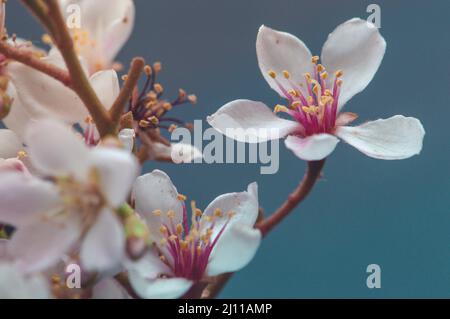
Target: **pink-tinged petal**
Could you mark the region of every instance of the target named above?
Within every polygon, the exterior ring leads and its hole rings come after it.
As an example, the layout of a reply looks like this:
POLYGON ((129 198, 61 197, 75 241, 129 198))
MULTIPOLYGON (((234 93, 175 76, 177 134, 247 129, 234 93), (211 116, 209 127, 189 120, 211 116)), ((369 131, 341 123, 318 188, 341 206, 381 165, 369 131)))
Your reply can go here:
POLYGON ((125 234, 121 223, 111 210, 105 208, 98 217, 95 223, 88 232, 84 239, 81 247, 80 256, 83 267, 90 271, 96 271, 101 272, 110 270, 115 268, 123 261, 125 249, 125 234))
POLYGON ((257 183, 253 183, 248 186, 247 191, 236 193, 230 193, 221 195, 212 201, 205 210, 201 222, 203 229, 206 229, 212 224, 206 220, 207 216, 214 216, 215 209, 220 209, 225 216, 221 218, 217 218, 214 224, 214 231, 212 236, 213 240, 217 234, 219 234, 228 219, 227 213, 231 212, 235 215, 230 220, 227 227, 232 224, 240 224, 249 227, 253 227, 257 219, 259 207, 258 198, 258 192, 257 183))
POLYGON ((336 126, 344 126, 349 124, 356 120, 358 117, 358 115, 354 113, 348 112, 344 112, 339 114, 336 120, 336 126))
POLYGON ((301 159, 307 161, 316 161, 321 160, 329 156, 334 150, 339 141, 335 136, 327 134, 317 134, 305 138, 301 138, 296 136, 290 136, 285 140, 285 144, 287 148, 294 152, 295 155, 301 159))
POLYGON ((121 149, 105 147, 97 147, 90 152, 89 163, 90 167, 94 167, 99 175, 100 184, 109 204, 115 207, 123 203, 127 199, 132 187, 133 183, 138 175, 139 166, 135 157, 127 151, 121 149))
POLYGON ((129 295, 123 287, 115 280, 111 278, 105 278, 95 285, 92 290, 92 299, 107 299, 111 300, 120 299, 130 299, 129 295))
POLYGON ((70 127, 62 123, 51 120, 41 120, 37 122, 31 123, 26 132, 25 137, 25 142, 28 146, 28 153, 33 166, 44 174, 53 175, 74 175, 78 177, 85 177, 89 169, 87 160, 89 151, 82 138, 75 133, 70 127))
POLYGON ((136 134, 134 129, 123 129, 118 133, 118 138, 122 144, 123 145, 123 149, 131 153, 133 151, 135 140, 136 134))
POLYGON ((425 131, 421 123, 418 119, 410 117, 405 117, 401 115, 397 115, 387 119, 381 119, 363 124, 357 127, 341 127, 337 129, 336 135, 368 156, 379 159, 390 160, 396 160, 405 159, 419 154, 422 148, 425 131))
POLYGON ((26 175, 30 175, 31 174, 28 169, 22 161, 16 158, 11 158, 7 159, 0 159, 0 173, 3 172, 13 171, 22 173, 26 175))
POLYGON ((129 274, 129 279, 132 286, 135 291, 141 298, 148 299, 176 299, 181 297, 190 289, 194 282, 183 278, 172 278, 150 279, 143 277, 136 272, 132 271, 129 274))
MULTIPOLYGON (((377 71, 380 65, 386 50, 386 43, 384 39, 380 34, 377 27, 371 23, 358 18, 354 18, 338 26, 329 36, 322 50, 322 61, 328 72, 332 75, 339 70, 344 71, 343 82, 339 99, 339 110, 349 100, 355 95, 365 89, 372 79, 377 71)), ((330 81, 335 78, 331 75, 330 81)))
POLYGON ((8 252, 17 263, 19 269, 27 273, 39 272, 58 263, 71 250, 81 234, 81 223, 77 214, 72 214, 68 215, 63 213, 63 214, 49 218, 43 217, 35 220, 26 225, 20 226, 13 235, 8 247, 8 252))
POLYGON ((282 86, 288 90, 292 87, 290 82, 283 77, 283 71, 288 71, 291 77, 291 81, 297 85, 305 82, 304 74, 313 72, 311 60, 312 56, 309 50, 303 42, 289 33, 277 31, 263 25, 260 28, 257 36, 256 47, 259 66, 264 77, 271 87, 282 96, 285 97, 285 95, 276 82, 268 73, 272 70, 278 74, 277 79, 282 86))
POLYGON ((135 16, 135 8, 132 0, 98 0, 94 1, 88 0, 60 0, 61 5, 67 17, 73 12, 67 10, 69 4, 78 4, 81 10, 81 30, 87 33, 89 43, 84 45, 80 42, 79 46, 79 53, 89 64, 90 73, 110 67, 115 57, 128 39, 133 29, 135 16), (96 45, 91 45, 92 41, 96 45))
POLYGON ((242 142, 255 143, 259 143, 281 138, 300 129, 299 124, 295 122, 277 117, 264 103, 247 100, 236 100, 223 106, 214 114, 207 118, 208 123, 215 129, 229 138, 242 142))
POLYGON ((2 172, 0 175, 0 222, 16 226, 20 226, 29 222, 42 214, 52 212, 56 209, 61 206, 58 189, 53 184, 33 177, 27 176, 19 172, 2 172))
POLYGON ((151 233, 155 240, 157 240, 160 233, 160 227, 162 223, 170 227, 171 225, 171 220, 167 217, 167 212, 172 211, 176 214, 173 219, 173 226, 183 222, 183 206, 181 201, 177 198, 178 192, 176 188, 167 174, 159 170, 154 170, 153 172, 144 175, 137 178, 133 190, 133 197, 135 201, 135 206, 136 210, 147 222, 151 233), (157 216, 154 212, 158 210, 161 211, 161 215, 157 216))
POLYGON ((261 233, 259 230, 240 224, 236 223, 230 225, 218 240, 211 254, 207 268, 207 272, 208 276, 214 276, 225 273, 238 271, 247 265, 254 257, 260 244, 262 237, 261 233))
MULTIPOLYGON (((17 62, 13 62, 7 65, 7 72, 17 91, 18 97, 27 110, 32 115, 47 115, 55 116, 65 121, 72 123, 81 122, 87 116, 87 111, 84 105, 75 93, 69 88, 49 76, 17 62)), ((42 61, 62 68, 66 67, 60 55, 56 53, 42 59, 42 61)))
POLYGON ((90 81, 93 88, 97 94, 102 103, 106 109, 110 109, 119 94, 120 90, 119 82, 118 77, 116 71, 112 70, 107 70, 105 71, 100 71, 91 76, 90 81))
POLYGON ((0 299, 52 299, 50 287, 47 281, 43 276, 37 275, 28 276, 19 271, 13 263, 0 263, 0 299))
POLYGON ((169 146, 165 145, 161 143, 154 143, 149 151, 150 159, 161 160, 169 158, 176 164, 186 163, 190 163, 195 160, 203 157, 203 155, 198 148, 190 144, 182 143, 174 143, 169 146))
POLYGON ((18 152, 23 149, 22 143, 20 141, 18 136, 13 131, 6 129, 0 129, 0 158, 13 158, 17 157, 18 152))

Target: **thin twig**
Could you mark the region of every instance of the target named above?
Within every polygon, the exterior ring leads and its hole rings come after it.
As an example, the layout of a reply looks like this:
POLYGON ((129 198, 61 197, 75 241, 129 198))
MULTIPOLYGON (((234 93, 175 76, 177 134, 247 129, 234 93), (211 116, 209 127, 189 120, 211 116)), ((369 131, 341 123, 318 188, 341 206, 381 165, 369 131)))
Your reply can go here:
POLYGON ((135 88, 143 70, 145 65, 145 62, 143 58, 137 57, 132 60, 131 66, 125 82, 122 88, 120 93, 110 110, 110 116, 113 122, 117 125, 124 110, 126 105, 130 99, 133 93, 134 88, 135 88))

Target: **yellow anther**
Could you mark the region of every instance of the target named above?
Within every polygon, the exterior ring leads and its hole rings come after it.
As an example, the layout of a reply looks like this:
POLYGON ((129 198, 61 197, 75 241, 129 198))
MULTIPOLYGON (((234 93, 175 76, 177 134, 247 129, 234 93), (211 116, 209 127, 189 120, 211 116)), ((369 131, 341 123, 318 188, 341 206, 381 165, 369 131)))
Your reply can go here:
POLYGON ((42 36, 42 40, 45 44, 49 45, 53 44, 53 42, 51 36, 47 34, 45 34, 42 36))
POLYGON ((157 94, 161 94, 164 90, 163 86, 161 84, 157 83, 155 84, 154 85, 154 89, 157 94))
POLYGON ((273 78, 274 79, 275 79, 277 75, 273 70, 269 70, 271 71, 268 71, 269 76, 273 78))
POLYGON ((306 106, 303 106, 302 109, 305 113, 309 114, 310 112, 310 108, 306 106))
POLYGON ((27 157, 28 155, 26 151, 22 150, 20 151, 18 151, 17 155, 18 159, 23 159, 27 157))
POLYGON ((176 231, 178 235, 181 235, 183 231, 183 226, 180 224, 179 223, 176 227, 176 231))
POLYGON ((159 73, 160 72, 162 68, 162 64, 159 62, 155 62, 153 65, 153 69, 155 73, 159 73))
POLYGON ((236 213, 231 211, 227 213, 228 218, 230 218, 230 219, 234 217, 236 214, 236 213))
POLYGON ((171 219, 175 218, 175 212, 172 210, 171 210, 167 212, 167 217, 169 217, 171 219))
POLYGON ((336 81, 338 82, 336 82, 339 87, 342 85, 343 81, 340 79, 338 80, 336 81))
POLYGON ((163 105, 164 110, 169 111, 173 108, 172 104, 168 102, 165 102, 163 105))
POLYGON ((152 70, 151 66, 147 65, 144 67, 144 71, 147 76, 150 76, 152 74, 152 70))
POLYGON ((208 236, 212 236, 213 230, 212 229, 208 229, 206 233, 207 233, 208 236))
POLYGON ((158 97, 156 93, 157 92, 151 91, 147 94, 147 96, 150 100, 155 101, 159 98, 158 97))
POLYGON ((324 95, 332 97, 330 96, 332 96, 332 92, 328 89, 326 89, 324 93, 324 95))
POLYGON ((178 193, 177 198, 179 201, 186 201, 187 199, 187 197, 185 195, 179 194, 178 193))
POLYGON ((166 262, 167 260, 165 256, 162 255, 160 256, 159 257, 162 262, 166 262))
POLYGON ((174 241, 178 239, 179 238, 175 235, 171 235, 170 237, 169 235, 169 240, 172 241, 174 241))
POLYGON ((164 238, 162 238, 159 243, 160 243, 160 246, 165 246, 167 244, 167 240, 164 238))
POLYGON ((298 108, 299 107, 302 105, 300 101, 295 101, 291 104, 291 108, 294 109, 298 108))
POLYGON ((288 91, 289 94, 295 97, 299 97, 297 96, 299 95, 297 91, 293 89, 292 89, 288 91))
POLYGON ((319 91, 320 85, 316 84, 315 86, 314 84, 313 91, 317 96, 319 93, 319 91))
POLYGON ((158 217, 161 216, 162 212, 161 210, 154 210, 152 213, 153 215, 158 217))
POLYGON ((181 249, 185 250, 188 249, 188 242, 186 241, 180 241, 180 245, 181 249))
POLYGON ((319 56, 314 56, 311 58, 311 62, 315 64, 319 61, 319 56))
POLYGON ((171 124, 168 129, 168 130, 169 133, 173 133, 178 127, 177 125, 173 124, 171 124))
POLYGON ((221 209, 219 208, 218 208, 214 210, 214 216, 217 217, 222 217, 223 215, 223 213, 221 209))
POLYGON ((314 98, 311 96, 309 96, 308 99, 308 103, 310 104, 314 103, 314 98))
POLYGON ((192 104, 196 104, 198 100, 196 95, 192 94, 187 97, 190 103, 192 104))
POLYGON ((328 78, 328 73, 326 71, 322 73, 321 72, 320 77, 324 80, 328 78))
POLYGON ((124 75, 120 78, 124 81, 127 81, 128 77, 128 75, 124 75))
POLYGON ((139 126, 143 128, 145 128, 149 127, 150 124, 151 123, 145 120, 140 120, 139 122, 139 126))
POLYGON ((205 216, 206 221, 211 222, 213 221, 213 217, 208 215, 209 216, 205 216))
POLYGON ((317 67, 317 71, 320 72, 324 71, 325 69, 322 64, 318 64, 317 67))
POLYGON ((335 76, 338 78, 343 76, 343 71, 342 70, 338 70, 337 72, 336 70, 335 76))
POLYGON ((159 123, 159 119, 155 116, 151 116, 149 119, 150 122, 154 125, 158 125, 159 123))
POLYGON ((180 88, 178 94, 178 99, 181 100, 185 100, 187 94, 185 90, 180 88))
POLYGON ((197 255, 200 255, 202 251, 202 250, 201 246, 197 246, 199 247, 196 247, 197 253, 197 255))
POLYGON ((305 73, 304 75, 308 83, 310 83, 312 78, 310 73, 305 73))
POLYGON ((166 226, 162 225, 159 229, 159 231, 163 234, 167 234, 168 230, 166 226))
POLYGON ((275 106, 274 111, 275 113, 284 112, 288 112, 288 108, 286 106, 280 105, 279 104, 275 106))
POLYGON ((285 70, 282 72, 284 77, 287 79, 291 78, 290 77, 290 73, 287 71, 285 70))
POLYGON ((195 216, 197 217, 201 217, 203 214, 203 213, 200 209, 196 208, 194 211, 195 216))

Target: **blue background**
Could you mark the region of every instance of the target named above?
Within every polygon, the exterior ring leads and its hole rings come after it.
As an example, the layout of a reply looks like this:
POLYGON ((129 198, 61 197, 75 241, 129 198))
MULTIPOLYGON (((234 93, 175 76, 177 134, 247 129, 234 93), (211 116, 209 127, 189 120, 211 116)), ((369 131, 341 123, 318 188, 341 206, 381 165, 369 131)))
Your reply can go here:
MULTIPOLYGON (((450 36, 450 1, 393 0, 375 2, 381 6, 381 32, 387 42, 387 51, 380 69, 368 88, 349 102, 345 109, 359 113, 361 121, 402 114, 419 118, 427 131, 422 154, 409 160, 391 162, 370 159, 342 142, 327 162, 324 179, 320 181, 310 197, 264 241, 256 257, 250 265, 236 275, 223 292, 222 297, 267 297, 310 298, 359 297, 363 298, 398 297, 450 297, 450 178, 450 149, 448 123, 450 115, 450 36), (371 290, 366 287, 366 266, 373 262, 382 267, 382 288, 371 290)), ((126 64, 134 55, 141 55, 149 61, 161 60, 164 64, 161 80, 167 91, 176 95, 177 87, 183 87, 199 96, 198 106, 181 108, 176 114, 188 120, 203 119, 227 102, 239 98, 248 98, 274 105, 280 101, 261 76, 256 60, 255 41, 258 28, 262 24, 295 34, 307 44, 313 53, 318 54, 328 34, 339 24, 353 17, 367 18, 366 8, 372 1, 341 0, 337 1, 213 0, 136 0, 137 19, 134 33, 118 59, 126 64)), ((280 144, 280 171, 275 175, 259 175, 259 165, 192 165, 180 166, 152 163, 146 169, 161 168, 168 172, 181 192, 196 200, 203 208, 218 194, 243 190, 252 181, 259 182, 260 202, 267 213, 274 211, 298 183, 306 165, 280 144)), ((42 31, 16 0, 8 2, 7 22, 9 31, 39 44, 42 31)))

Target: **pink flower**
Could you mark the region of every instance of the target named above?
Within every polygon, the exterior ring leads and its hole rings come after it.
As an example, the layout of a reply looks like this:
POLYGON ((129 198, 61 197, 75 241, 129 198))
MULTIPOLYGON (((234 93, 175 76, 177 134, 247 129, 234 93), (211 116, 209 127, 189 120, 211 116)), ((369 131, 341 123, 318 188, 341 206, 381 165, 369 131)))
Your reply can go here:
POLYGON ((127 199, 133 182, 137 175, 138 165, 135 158, 126 151, 105 147, 88 148, 81 139, 65 125, 49 120, 43 120, 30 125, 25 135, 25 141, 30 160, 33 166, 43 178, 32 177, 16 172, 0 172, 0 222, 12 225, 17 228, 8 246, 9 255, 16 261, 18 268, 27 273, 43 270, 55 264, 65 254, 71 252, 81 243, 80 256, 83 267, 90 271, 106 271, 115 267, 121 262, 124 250, 124 235, 123 228, 114 210, 127 199))
POLYGON ((191 202, 192 214, 190 226, 188 224, 188 217, 183 195, 179 194, 168 176, 162 171, 156 170, 151 173, 138 178, 134 186, 135 210, 147 221, 154 244, 150 252, 137 262, 129 264, 129 277, 135 291, 143 298, 178 298, 187 292, 193 284, 203 280, 209 276, 215 276, 223 273, 236 271, 247 265, 254 256, 261 240, 261 233, 254 228, 258 212, 258 199, 256 183, 251 184, 246 192, 226 194, 218 197, 202 212, 191 202))
POLYGON ((404 159, 420 153, 425 132, 419 120, 414 118, 397 115, 387 119, 381 119, 354 127, 345 126, 357 118, 357 114, 341 112, 344 105, 355 95, 365 89, 376 73, 385 53, 386 43, 374 25, 366 21, 354 18, 337 27, 329 36, 322 49, 322 64, 318 64, 319 57, 313 56, 303 42, 291 34, 277 31, 264 26, 260 27, 256 44, 259 66, 268 84, 288 102, 288 106, 277 105, 274 111, 287 113, 294 121, 283 119, 275 116, 264 103, 245 100, 236 100, 225 105, 213 115, 208 117, 208 121, 212 127, 226 135, 244 142, 251 138, 259 142, 286 137, 285 145, 299 158, 310 161, 324 159, 333 152, 340 138, 370 157, 388 160, 404 159), (227 133, 227 129, 240 129, 247 130, 247 134, 240 137, 227 133))

